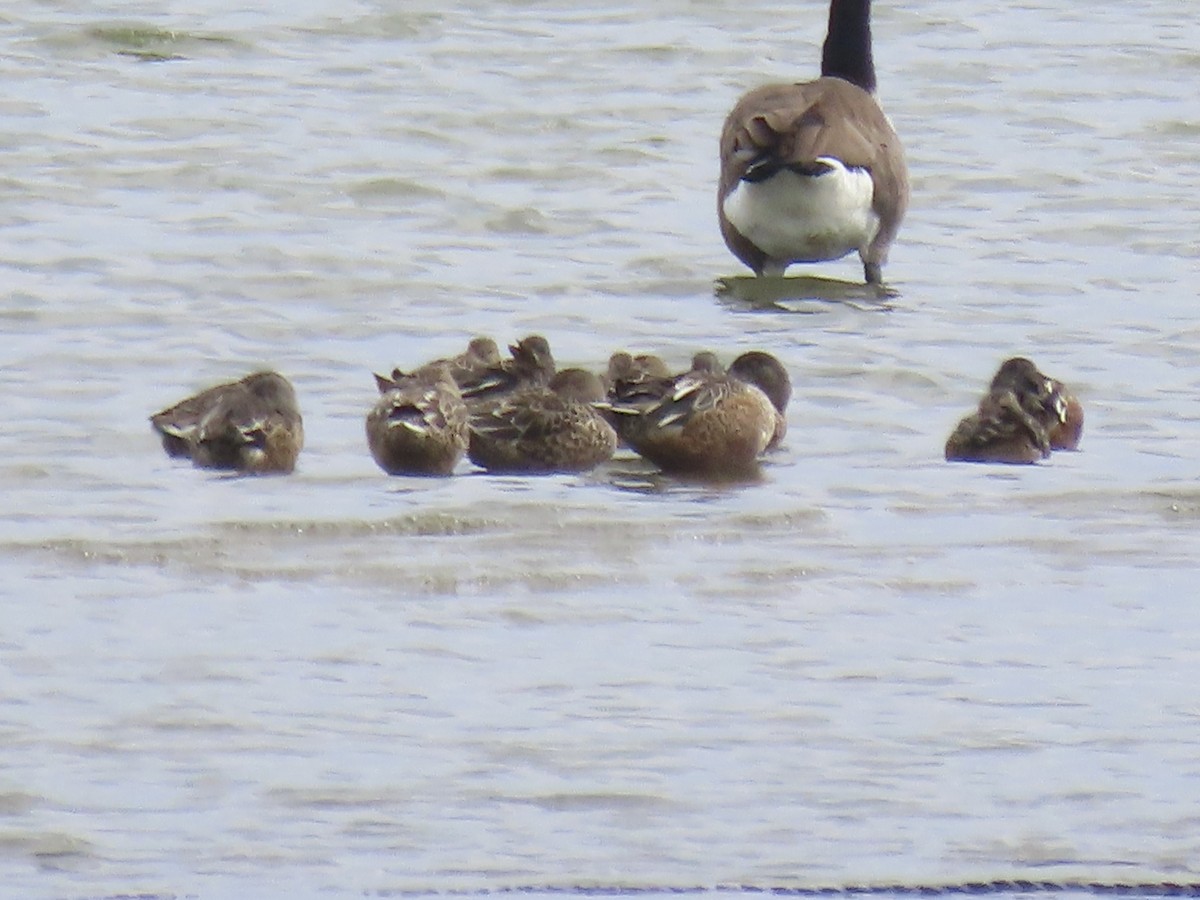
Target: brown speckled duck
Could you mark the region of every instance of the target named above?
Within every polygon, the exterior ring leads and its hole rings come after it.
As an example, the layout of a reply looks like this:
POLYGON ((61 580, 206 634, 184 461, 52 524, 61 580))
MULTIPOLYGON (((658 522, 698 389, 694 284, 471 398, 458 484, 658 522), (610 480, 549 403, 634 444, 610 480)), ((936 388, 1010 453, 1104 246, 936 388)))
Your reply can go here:
POLYGON ((472 413, 486 409, 518 390, 530 387, 545 387, 556 372, 556 366, 548 341, 542 335, 529 335, 509 347, 510 359, 483 368, 471 378, 460 383, 462 395, 472 413))
POLYGON ((211 388, 151 416, 152 427, 159 433, 168 454, 175 457, 189 457, 197 467, 231 470, 252 474, 291 473, 303 444, 303 424, 292 385, 278 373, 267 371, 254 373, 240 380, 211 388))
POLYGON ((990 391, 980 403, 977 411, 961 420, 947 441, 944 452, 946 461, 987 462, 1017 464, 1035 463, 1050 456, 1050 441, 1045 429, 1037 417, 1030 414, 1012 390, 990 391))
MULTIPOLYGON (((435 360, 427 364, 423 368, 444 364, 448 367, 451 376, 458 385, 469 384, 481 377, 488 369, 500 366, 502 362, 496 342, 490 337, 480 336, 472 339, 465 350, 456 356, 435 360)), ((404 377, 405 372, 397 368, 393 370, 390 376, 375 375, 377 385, 381 392, 391 389, 400 378, 404 377)))
POLYGON ((1024 357, 1012 357, 1003 362, 990 382, 989 389, 976 412, 961 420, 945 446, 946 460, 1012 463, 1032 463, 1048 457, 1052 449, 1076 449, 1082 433, 1083 409, 1079 401, 1062 383, 1043 374, 1032 361, 1024 357))
POLYGON ((565 369, 555 374, 546 386, 529 385, 511 392, 497 402, 483 406, 471 413, 469 456, 473 463, 492 472, 549 473, 587 471, 611 458, 617 443, 616 432, 594 406, 604 398, 603 383, 595 374, 579 369, 565 369))
POLYGON ((632 382, 651 377, 668 377, 671 373, 669 367, 659 356, 651 354, 632 355, 625 351, 617 351, 612 354, 608 362, 605 378, 605 385, 608 390, 618 381, 632 382))
POLYGON ((1042 373, 1031 360, 1023 357, 1013 357, 1003 362, 990 384, 990 391, 1009 389, 1014 392, 1024 408, 1046 428, 1052 450, 1077 450, 1082 434, 1084 413, 1081 402, 1063 383, 1042 373))
POLYGON ((468 448, 467 410, 449 361, 439 361, 422 367, 408 375, 397 373, 394 379, 376 378, 382 394, 366 417, 366 431, 369 448, 377 464, 390 475, 444 476, 451 474, 468 448))

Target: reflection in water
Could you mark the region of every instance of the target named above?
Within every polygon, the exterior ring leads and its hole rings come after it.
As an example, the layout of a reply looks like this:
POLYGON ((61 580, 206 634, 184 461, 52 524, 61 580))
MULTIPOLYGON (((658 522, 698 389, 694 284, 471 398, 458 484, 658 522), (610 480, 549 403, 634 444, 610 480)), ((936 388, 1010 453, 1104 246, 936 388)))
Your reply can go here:
POLYGON ((893 308, 892 299, 900 296, 899 292, 891 287, 849 282, 814 276, 725 276, 714 281, 714 291, 718 299, 733 306, 755 310, 768 310, 810 314, 828 310, 827 304, 839 304, 861 311, 887 311, 893 308))

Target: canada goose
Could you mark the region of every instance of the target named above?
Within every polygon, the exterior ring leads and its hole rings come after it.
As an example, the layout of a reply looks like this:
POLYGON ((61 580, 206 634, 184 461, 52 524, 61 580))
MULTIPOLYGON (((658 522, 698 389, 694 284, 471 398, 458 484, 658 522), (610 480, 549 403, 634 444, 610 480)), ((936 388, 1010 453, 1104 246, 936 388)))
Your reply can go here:
POLYGON ((876 85, 870 29, 870 0, 831 0, 820 78, 805 83, 765 85, 745 94, 726 118, 720 141, 719 219, 723 238, 732 252, 759 275, 782 275, 791 263, 833 260, 858 250, 868 285, 882 282, 882 267, 908 205, 908 176, 901 142, 874 96, 876 85))

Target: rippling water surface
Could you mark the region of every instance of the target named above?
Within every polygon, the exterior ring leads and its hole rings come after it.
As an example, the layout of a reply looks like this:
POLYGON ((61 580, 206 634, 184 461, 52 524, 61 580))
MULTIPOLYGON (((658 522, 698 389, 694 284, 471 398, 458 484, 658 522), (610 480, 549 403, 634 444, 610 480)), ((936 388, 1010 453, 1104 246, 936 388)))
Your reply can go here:
MULTIPOLYGON (((1017 877, 1200 881, 1200 607, 1199 375, 1200 21, 1181 0, 878 1, 875 32, 882 98, 908 148, 915 197, 886 275, 899 293, 882 305, 836 294, 765 306, 713 291, 716 280, 746 275, 721 244, 714 217, 715 139, 725 112, 747 87, 816 72, 825 3, 689 2, 585 8, 573 2, 441 4, 367 2, 106 4, 67 0, 0 13, 2 228, 0 496, 0 659, 0 883, 8 897, 341 897, 524 885, 805 885, 1017 877), (614 348, 659 352, 680 366, 697 349, 767 348, 785 360, 796 386, 787 444, 757 484, 721 489, 665 481, 628 457, 584 477, 498 478, 471 471, 437 482, 384 477, 367 455, 362 427, 377 371, 455 351, 477 332, 504 340, 544 332, 561 362, 599 367, 614 348), (294 477, 243 480, 198 472, 162 456, 145 416, 191 391, 264 365, 279 367, 299 389, 309 440, 294 477), (1024 469, 945 465, 940 445, 1003 357, 1022 352, 1079 392, 1089 415, 1082 451, 1024 469)), ((854 281, 862 270, 851 258, 795 274, 854 281)))

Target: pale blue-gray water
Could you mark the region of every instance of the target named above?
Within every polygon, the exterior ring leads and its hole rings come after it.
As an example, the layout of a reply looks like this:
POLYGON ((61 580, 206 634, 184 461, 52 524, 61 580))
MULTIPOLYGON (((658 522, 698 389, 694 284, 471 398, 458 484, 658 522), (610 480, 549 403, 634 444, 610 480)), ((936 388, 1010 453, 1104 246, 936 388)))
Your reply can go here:
MULTIPOLYGON (((1200 310, 1200 18, 1187 0, 877 0, 874 25, 881 97, 907 147, 914 201, 884 274, 897 293, 884 304, 833 297, 757 306, 713 286, 748 274, 722 245, 715 218, 716 140, 724 114, 748 87, 815 75, 827 11, 823 0, 581 6, 577 3, 167 2, 60 0, 0 12, 3 426, 0 430, 0 897, 338 898, 527 885, 800 886, 1009 878, 1200 881, 1200 310), (560 362, 600 367, 613 350, 655 351, 681 368, 696 350, 764 348, 784 359, 795 385, 788 439, 756 483, 719 489, 661 479, 627 453, 587 476, 490 477, 466 464, 449 480, 387 478, 370 459, 362 429, 377 372, 457 351, 475 333, 508 340, 545 333, 560 362), (294 476, 253 479, 207 474, 164 456, 145 418, 192 391, 270 364, 296 382, 309 440, 294 476), (1088 413, 1081 449, 1026 468, 945 464, 941 445, 1005 356, 1022 353, 1077 391, 1088 413)), ((851 259, 792 270, 792 275, 857 281, 862 267, 851 259)))

